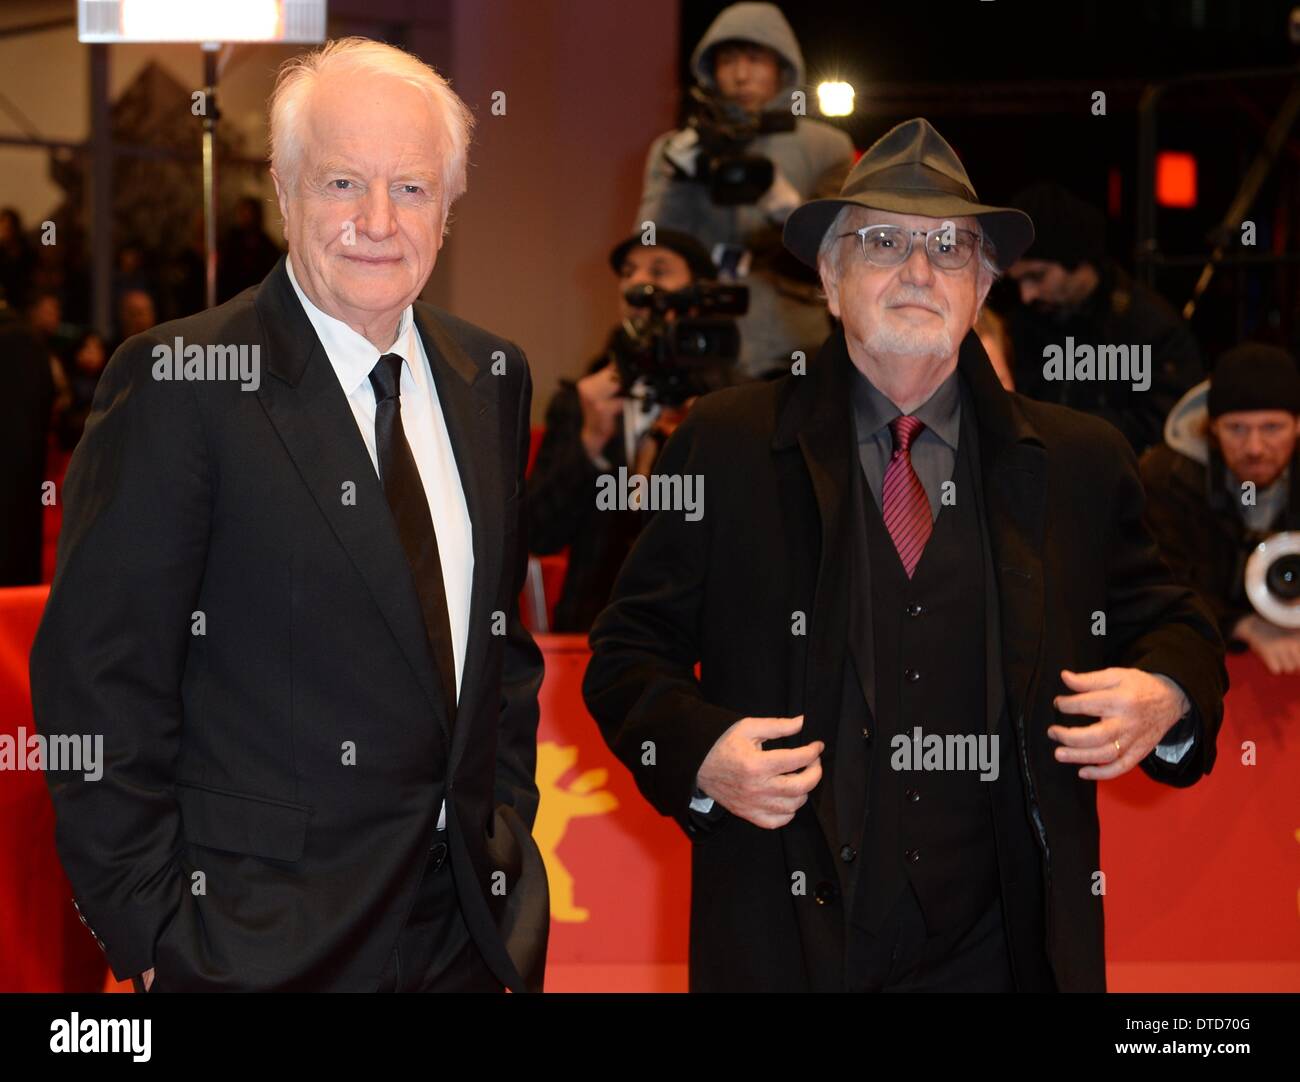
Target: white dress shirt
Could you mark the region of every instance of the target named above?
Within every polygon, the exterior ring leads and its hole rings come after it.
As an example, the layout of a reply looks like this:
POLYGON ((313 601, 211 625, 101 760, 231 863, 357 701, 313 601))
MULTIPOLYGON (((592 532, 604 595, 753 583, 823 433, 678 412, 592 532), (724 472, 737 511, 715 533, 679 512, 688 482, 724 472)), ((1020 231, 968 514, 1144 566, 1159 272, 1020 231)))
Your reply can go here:
MULTIPOLYGON (((394 343, 385 352, 403 357, 399 389, 402 426, 422 480, 437 539, 453 645, 457 701, 460 695, 467 641, 473 572, 472 526, 450 438, 423 343, 414 323, 412 306, 408 305, 401 315, 394 343)), ((285 258, 289 278, 333 368, 349 404, 374 467, 379 472, 375 432, 376 399, 369 378, 382 353, 347 324, 321 311, 303 292, 294 274, 291 259, 285 258)), ((438 829, 445 829, 445 800, 439 814, 438 829)))

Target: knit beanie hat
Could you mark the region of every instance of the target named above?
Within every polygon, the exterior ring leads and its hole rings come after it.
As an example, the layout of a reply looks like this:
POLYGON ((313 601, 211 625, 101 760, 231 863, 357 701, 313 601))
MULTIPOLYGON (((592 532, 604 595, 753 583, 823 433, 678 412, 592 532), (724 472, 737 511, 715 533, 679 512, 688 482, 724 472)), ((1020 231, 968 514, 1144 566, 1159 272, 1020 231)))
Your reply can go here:
POLYGON ((1077 197, 1060 185, 1049 183, 1040 183, 1024 189, 1009 202, 1011 206, 1028 214, 1034 223, 1034 241, 1021 258, 1058 263, 1072 271, 1085 261, 1099 268, 1105 255, 1106 223, 1101 211, 1077 197))
POLYGON ((1300 372, 1292 355, 1282 348, 1265 344, 1248 342, 1233 348, 1219 358, 1211 374, 1207 405, 1209 417, 1215 418, 1225 413, 1260 410, 1283 410, 1300 415, 1300 372))

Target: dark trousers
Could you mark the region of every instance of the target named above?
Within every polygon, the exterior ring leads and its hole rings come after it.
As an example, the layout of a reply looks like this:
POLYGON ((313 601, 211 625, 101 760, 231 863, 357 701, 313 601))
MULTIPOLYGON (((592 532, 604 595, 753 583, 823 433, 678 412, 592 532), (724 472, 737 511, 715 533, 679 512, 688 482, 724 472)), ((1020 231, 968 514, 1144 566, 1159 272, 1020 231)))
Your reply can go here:
POLYGON ((1017 990, 1006 940, 1000 894, 973 925, 961 931, 929 935, 914 891, 909 883, 901 891, 886 920, 875 936, 850 921, 846 965, 848 991, 971 992, 1004 992, 1017 990))
POLYGON ((501 992, 504 988, 484 961, 466 925, 460 908, 446 842, 441 840, 431 848, 417 897, 408 919, 386 964, 377 990, 384 992, 501 992))

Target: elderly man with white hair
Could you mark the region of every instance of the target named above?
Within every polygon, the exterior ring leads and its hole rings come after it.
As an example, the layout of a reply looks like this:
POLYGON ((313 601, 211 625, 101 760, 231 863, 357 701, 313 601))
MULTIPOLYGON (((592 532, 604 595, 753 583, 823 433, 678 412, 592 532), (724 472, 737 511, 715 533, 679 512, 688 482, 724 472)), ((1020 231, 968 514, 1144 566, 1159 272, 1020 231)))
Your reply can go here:
POLYGON ((443 78, 413 55, 356 37, 292 59, 282 68, 270 105, 272 171, 290 250, 263 282, 220 307, 130 337, 109 362, 68 476, 58 570, 31 658, 34 716, 43 735, 103 738, 103 779, 49 769, 59 851, 83 919, 95 932, 117 977, 157 990, 540 990, 549 919, 545 870, 530 834, 539 799, 533 776, 542 659, 516 612, 527 553, 520 529, 532 383, 519 347, 417 300, 437 260, 452 202, 464 191, 471 115, 443 78))
POLYGON ((1031 243, 1033 223, 1021 212, 981 204, 956 154, 926 120, 894 127, 862 155, 838 197, 805 203, 786 221, 785 245, 820 274, 830 311, 841 323, 815 358, 779 381, 724 390, 702 400, 667 444, 655 471, 707 480, 703 516, 660 509, 646 526, 590 636, 594 651, 583 688, 591 711, 648 800, 693 838, 690 987, 700 990, 1097 990, 1106 987, 1096 785, 1139 766, 1155 780, 1186 787, 1212 767, 1226 681, 1218 632, 1200 602, 1173 580, 1140 520, 1144 495, 1125 439, 1106 422, 1006 392, 972 329, 993 279, 1031 243))

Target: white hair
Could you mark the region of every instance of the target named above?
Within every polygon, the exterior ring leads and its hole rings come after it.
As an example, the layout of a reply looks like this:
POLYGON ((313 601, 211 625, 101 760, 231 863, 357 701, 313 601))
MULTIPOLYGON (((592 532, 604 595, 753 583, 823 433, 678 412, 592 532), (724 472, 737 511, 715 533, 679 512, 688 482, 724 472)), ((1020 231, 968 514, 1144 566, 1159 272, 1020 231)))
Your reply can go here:
POLYGON ((401 79, 424 93, 444 129, 441 161, 440 192, 444 217, 452 202, 466 191, 468 148, 474 121, 470 110, 451 88, 447 80, 428 64, 401 49, 362 37, 349 37, 329 41, 320 48, 291 58, 280 67, 269 104, 270 161, 278 176, 292 187, 297 184, 304 151, 302 126, 305 103, 321 77, 338 73, 384 75, 401 79))
MULTIPOLYGON (((870 209, 851 203, 841 207, 827 229, 821 241, 817 254, 817 268, 825 281, 827 268, 837 278, 842 269, 842 248, 837 246, 854 212, 870 209)), ((1003 273, 996 261, 996 252, 991 241, 980 226, 979 231, 983 239, 979 247, 979 262, 977 280, 977 289, 986 292, 985 279, 990 287, 1003 273)))

